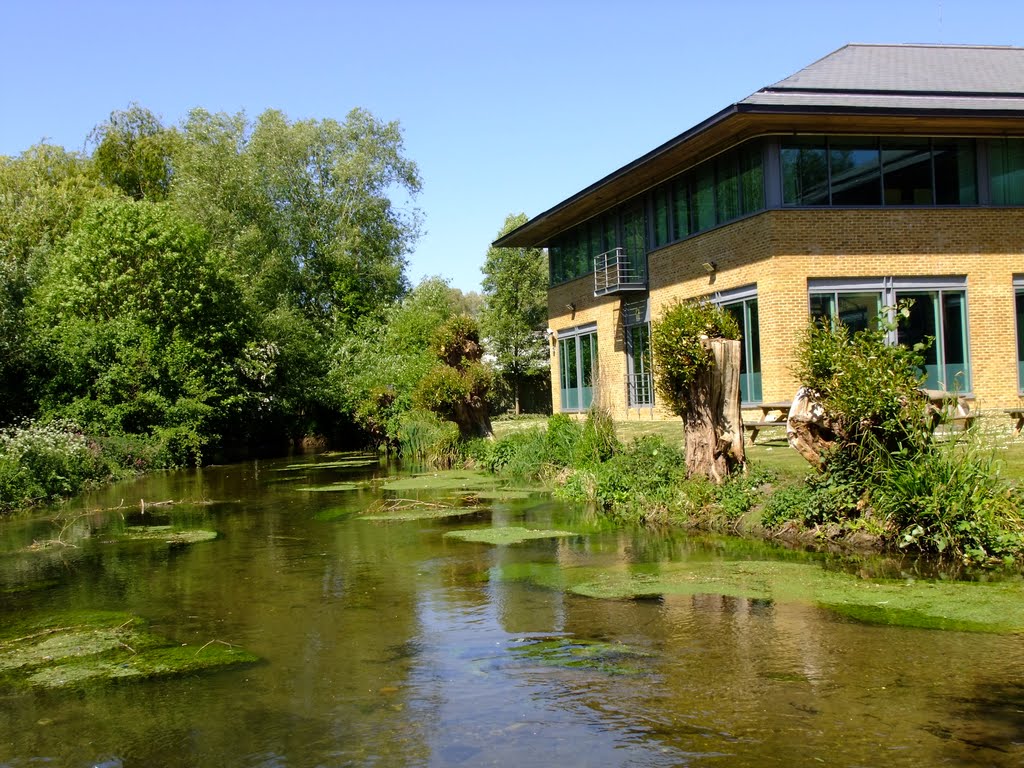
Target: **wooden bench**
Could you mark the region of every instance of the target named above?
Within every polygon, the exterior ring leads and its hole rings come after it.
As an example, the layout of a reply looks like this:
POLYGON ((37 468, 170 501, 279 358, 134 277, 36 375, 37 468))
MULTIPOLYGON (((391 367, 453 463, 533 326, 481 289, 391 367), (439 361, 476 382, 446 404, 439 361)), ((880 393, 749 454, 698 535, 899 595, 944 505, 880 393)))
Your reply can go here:
POLYGON ((785 428, 787 423, 785 419, 782 419, 774 421, 762 420, 754 422, 743 422, 743 429, 750 432, 750 443, 755 443, 760 430, 767 427, 781 427, 785 428))

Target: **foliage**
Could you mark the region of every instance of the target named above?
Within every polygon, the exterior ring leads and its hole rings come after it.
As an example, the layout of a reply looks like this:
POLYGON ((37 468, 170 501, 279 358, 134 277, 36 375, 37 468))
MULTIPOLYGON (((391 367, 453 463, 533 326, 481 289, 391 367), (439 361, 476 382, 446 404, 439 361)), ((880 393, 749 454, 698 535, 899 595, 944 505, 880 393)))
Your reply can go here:
MULTIPOLYGON (((973 434, 964 441, 937 442, 927 399, 919 388, 923 382, 921 349, 887 345, 886 336, 894 327, 883 313, 876 326, 852 333, 840 323, 810 326, 800 347, 797 373, 821 403, 836 439, 822 455, 822 473, 809 479, 801 504, 803 523, 814 526, 836 523, 853 530, 870 516, 890 545, 947 555, 971 562, 1024 554, 1024 498, 1001 477, 993 457, 981 450, 973 434)), ((783 521, 782 499, 767 510, 762 520, 770 527, 783 521)), ((897 319, 909 316, 908 306, 899 306, 894 313, 897 319)))
MULTIPOLYGON (((525 379, 548 374, 550 370, 548 346, 543 333, 547 316, 547 257, 542 248, 500 248, 492 246, 488 249, 484 263, 482 285, 486 302, 481 321, 487 351, 494 357, 498 376, 513 391, 514 411, 520 413, 520 389, 525 379)), ((498 238, 527 222, 526 214, 509 214, 498 234, 498 238)))
POLYGON ((460 458, 459 432, 456 425, 449 421, 444 421, 429 411, 413 410, 398 416, 396 437, 400 452, 403 458, 442 468, 449 468, 460 458))
POLYGON ((723 309, 706 301, 694 302, 678 302, 668 307, 660 319, 652 325, 652 343, 658 392, 669 409, 682 417, 688 410, 687 395, 691 384, 698 375, 713 365, 713 357, 701 341, 706 338, 739 339, 740 331, 735 318, 723 309))
POLYGON ((115 470, 102 454, 100 447, 85 436, 74 423, 64 421, 52 421, 47 423, 30 422, 0 431, 0 510, 14 509, 76 493, 89 483, 109 478, 115 470))
POLYGON ((443 418, 456 422, 463 437, 490 436, 491 430, 488 413, 488 397, 493 378, 490 369, 481 363, 482 351, 479 341, 479 329, 476 321, 465 315, 455 315, 435 331, 432 340, 432 348, 438 361, 419 381, 413 394, 413 403, 415 407, 434 412, 443 418))
POLYGON ((112 112, 107 122, 96 127, 89 138, 95 145, 93 159, 100 178, 106 183, 119 189, 131 199, 157 201, 166 199, 171 183, 173 147, 177 139, 177 132, 166 128, 152 112, 133 103, 127 110, 112 112))
MULTIPOLYGON (((913 444, 920 446, 928 442, 931 432, 924 417, 927 400, 920 388, 924 380, 922 349, 887 344, 887 336, 895 327, 884 310, 874 325, 853 333, 841 322, 810 323, 798 348, 795 372, 801 384, 813 390, 827 405, 834 431, 843 444, 858 445, 866 432, 874 435, 886 450, 913 444)), ((909 317, 909 306, 903 304, 895 310, 898 318, 909 317)))

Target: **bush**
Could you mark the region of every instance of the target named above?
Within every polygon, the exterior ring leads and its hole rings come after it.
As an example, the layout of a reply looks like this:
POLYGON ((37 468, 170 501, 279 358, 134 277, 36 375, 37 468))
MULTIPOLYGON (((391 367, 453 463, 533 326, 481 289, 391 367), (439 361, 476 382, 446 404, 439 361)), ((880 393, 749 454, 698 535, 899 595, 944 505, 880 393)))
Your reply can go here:
POLYGON ((75 494, 89 483, 109 478, 115 472, 103 456, 99 445, 87 439, 73 423, 64 421, 52 421, 48 423, 29 422, 19 427, 0 431, 0 509, 12 509, 75 494))
POLYGON ((401 415, 397 421, 397 440, 401 455, 406 459, 423 462, 432 466, 446 468, 452 466, 460 457, 460 443, 458 427, 454 423, 446 421, 427 411, 413 410, 401 415))
POLYGON ((694 379, 713 364, 713 358, 701 341, 706 338, 739 339, 740 329, 734 317, 723 309, 706 301, 696 302, 680 302, 670 306, 652 328, 652 346, 657 374, 657 391, 672 412, 681 416, 688 412, 687 394, 694 379))

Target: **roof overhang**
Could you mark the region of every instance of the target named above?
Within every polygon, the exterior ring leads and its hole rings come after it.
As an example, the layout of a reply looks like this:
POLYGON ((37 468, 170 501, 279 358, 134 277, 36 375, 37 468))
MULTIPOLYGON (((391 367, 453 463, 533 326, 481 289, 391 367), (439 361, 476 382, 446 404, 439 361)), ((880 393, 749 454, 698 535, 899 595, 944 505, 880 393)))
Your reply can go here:
POLYGON ((741 102, 734 104, 533 218, 523 225, 494 241, 496 247, 540 247, 565 230, 604 212, 650 189, 668 179, 742 142, 758 136, 826 133, 859 135, 980 136, 1024 135, 1024 99, 986 99, 975 108, 950 107, 951 100, 909 96, 921 101, 896 107, 885 105, 885 99, 865 96, 865 101, 858 104, 829 104, 825 94, 804 104, 779 105, 741 102))

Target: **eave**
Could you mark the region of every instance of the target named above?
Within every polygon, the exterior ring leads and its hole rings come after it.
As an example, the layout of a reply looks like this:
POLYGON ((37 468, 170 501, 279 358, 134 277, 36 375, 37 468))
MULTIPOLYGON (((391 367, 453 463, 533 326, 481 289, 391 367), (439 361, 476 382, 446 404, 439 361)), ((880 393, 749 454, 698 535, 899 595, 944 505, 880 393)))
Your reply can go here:
POLYGON ((808 104, 779 106, 739 102, 734 104, 561 202, 494 242, 497 247, 544 247, 559 233, 643 193, 670 178, 744 141, 759 136, 827 133, 860 135, 995 136, 1024 134, 1024 111, 1017 99, 1010 99, 1005 107, 989 102, 984 109, 945 108, 941 106, 926 108, 899 108, 808 104))

